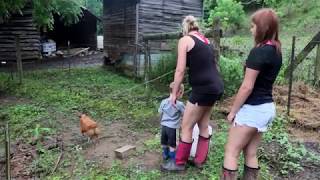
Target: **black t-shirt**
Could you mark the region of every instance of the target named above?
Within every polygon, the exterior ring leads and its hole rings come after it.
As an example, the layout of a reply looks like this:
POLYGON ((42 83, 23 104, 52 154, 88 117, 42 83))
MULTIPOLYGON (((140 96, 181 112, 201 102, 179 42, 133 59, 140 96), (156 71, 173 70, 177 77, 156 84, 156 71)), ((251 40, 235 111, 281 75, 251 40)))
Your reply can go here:
POLYGON ((189 74, 189 82, 192 88, 195 93, 206 94, 215 94, 219 95, 223 93, 223 82, 218 71, 216 62, 214 58, 214 53, 212 45, 203 42, 194 36, 190 35, 191 38, 195 41, 195 45, 187 54, 187 65, 189 68, 188 72, 189 74))
POLYGON ((250 53, 246 62, 246 67, 252 69, 259 71, 259 73, 256 79, 252 93, 250 95, 245 102, 245 104, 256 105, 273 102, 272 93, 273 85, 279 72, 282 65, 282 58, 281 54, 277 52, 276 47, 271 45, 264 45, 264 46, 253 48, 250 53))

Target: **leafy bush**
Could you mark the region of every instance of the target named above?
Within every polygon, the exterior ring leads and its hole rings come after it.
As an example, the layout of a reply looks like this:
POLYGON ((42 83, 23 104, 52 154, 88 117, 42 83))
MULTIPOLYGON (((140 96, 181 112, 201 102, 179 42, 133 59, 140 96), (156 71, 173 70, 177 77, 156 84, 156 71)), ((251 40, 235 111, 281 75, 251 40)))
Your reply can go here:
POLYGON ((232 28, 240 27, 242 21, 244 20, 245 16, 245 12, 244 12, 242 4, 239 2, 234 1, 236 0, 217 0, 217 6, 212 10, 210 10, 209 17, 208 21, 209 25, 212 25, 214 19, 216 18, 220 18, 222 23, 222 25, 225 29, 232 28))
POLYGON ((231 96, 236 93, 236 92, 240 86, 243 76, 243 67, 241 62, 239 58, 229 58, 222 56, 221 55, 219 63, 220 67, 220 71, 224 82, 225 94, 227 96, 231 96))
POLYGON ((217 4, 216 0, 204 0, 203 4, 204 12, 204 19, 205 19, 207 20, 209 16, 210 10, 214 9, 215 8, 217 4))
MULTIPOLYGON (((170 71, 174 71, 176 67, 177 53, 177 41, 173 41, 169 44, 172 50, 170 53, 162 55, 159 62, 153 67, 150 73, 150 78, 156 78, 170 72, 170 71)), ((174 72, 173 72, 158 80, 161 84, 169 85, 168 84, 173 81, 174 77, 174 72)))
MULTIPOLYGON (((172 53, 165 55, 162 56, 160 60, 154 68, 153 66, 151 73, 151 77, 152 79, 160 76, 175 70, 176 64, 176 53, 173 53, 172 51, 172 53)), ((174 73, 174 72, 160 79, 159 80, 160 83, 165 84, 169 84, 172 80, 173 82, 174 73)))

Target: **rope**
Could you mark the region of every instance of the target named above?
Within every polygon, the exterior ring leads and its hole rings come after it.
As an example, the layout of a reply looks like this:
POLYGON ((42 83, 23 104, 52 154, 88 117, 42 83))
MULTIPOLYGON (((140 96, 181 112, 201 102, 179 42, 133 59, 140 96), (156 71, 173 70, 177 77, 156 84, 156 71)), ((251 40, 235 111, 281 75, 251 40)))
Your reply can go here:
POLYGON ((125 90, 117 91, 113 94, 109 95, 112 96, 117 96, 124 93, 124 92, 128 92, 133 90, 134 89, 139 88, 137 87, 143 86, 150 83, 162 78, 167 76, 168 75, 173 73, 174 72, 176 71, 174 70, 172 70, 155 78, 140 84, 134 86, 130 88, 125 90))

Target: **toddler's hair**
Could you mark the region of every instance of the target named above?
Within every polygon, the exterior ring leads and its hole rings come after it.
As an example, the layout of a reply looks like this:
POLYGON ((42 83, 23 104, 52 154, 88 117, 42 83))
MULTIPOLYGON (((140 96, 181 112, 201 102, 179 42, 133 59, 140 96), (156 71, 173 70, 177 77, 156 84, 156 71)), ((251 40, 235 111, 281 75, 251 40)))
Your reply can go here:
MULTIPOLYGON (((170 92, 171 93, 174 86, 174 82, 171 82, 169 86, 170 92)), ((184 86, 182 83, 180 86, 180 91, 184 92, 184 86)))

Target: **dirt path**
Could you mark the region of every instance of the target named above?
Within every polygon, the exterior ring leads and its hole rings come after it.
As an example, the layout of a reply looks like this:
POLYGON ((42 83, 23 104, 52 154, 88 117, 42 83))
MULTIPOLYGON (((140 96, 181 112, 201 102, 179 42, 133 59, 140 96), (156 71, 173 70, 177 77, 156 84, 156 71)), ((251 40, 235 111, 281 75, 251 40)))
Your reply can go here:
POLYGON ((98 123, 101 129, 101 134, 97 140, 93 140, 88 143, 86 138, 80 134, 79 125, 74 123, 68 125, 62 134, 63 140, 66 144, 78 145, 82 145, 83 153, 85 159, 95 163, 104 168, 109 168, 116 160, 121 162, 124 167, 132 166, 133 165, 145 170, 155 169, 159 167, 160 159, 160 153, 153 150, 148 150, 144 147, 144 143, 148 140, 152 139, 156 136, 148 132, 136 132, 132 131, 126 123, 119 121, 118 122, 106 123, 98 123), (120 159, 116 158, 114 151, 119 148, 126 145, 131 145, 136 146, 136 153, 124 159, 120 159))

